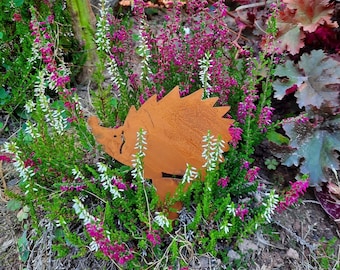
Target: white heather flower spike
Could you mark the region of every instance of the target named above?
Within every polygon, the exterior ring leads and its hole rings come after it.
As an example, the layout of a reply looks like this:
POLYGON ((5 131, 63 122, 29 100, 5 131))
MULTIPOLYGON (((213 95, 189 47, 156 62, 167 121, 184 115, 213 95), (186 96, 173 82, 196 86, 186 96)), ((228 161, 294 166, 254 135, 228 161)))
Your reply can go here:
POLYGON ((11 143, 6 142, 4 145, 4 149, 3 150, 4 152, 13 154, 15 162, 13 164, 16 170, 19 174, 19 178, 22 179, 23 182, 25 182, 31 178, 35 175, 34 170, 29 166, 26 167, 23 161, 20 156, 21 152, 15 142, 9 142, 11 143))
POLYGON ((32 101, 34 100, 31 100, 27 101, 27 102, 24 107, 27 113, 30 113, 34 111, 35 109, 36 104, 32 101))
POLYGON ((134 178, 139 180, 144 181, 144 177, 143 160, 145 153, 144 151, 147 149, 145 146, 147 144, 145 138, 147 133, 145 130, 141 129, 137 132, 137 141, 135 147, 138 151, 136 154, 132 155, 133 159, 132 160, 132 165, 134 168, 131 173, 134 178))
POLYGON ((41 137, 41 134, 39 133, 37 127, 36 129, 36 124, 33 124, 29 121, 27 121, 26 124, 25 133, 32 137, 33 139, 41 137))
POLYGON ((138 55, 142 58, 141 63, 141 75, 140 77, 141 81, 146 81, 144 80, 150 81, 150 77, 148 76, 153 73, 152 72, 149 65, 149 59, 151 58, 151 54, 148 45, 147 41, 144 35, 146 31, 147 27, 147 24, 145 20, 140 21, 139 35, 140 43, 136 51, 138 55))
POLYGON ((77 166, 75 166, 72 170, 72 174, 73 174, 75 179, 80 179, 84 180, 85 178, 79 170, 77 166))
POLYGON ((100 16, 98 21, 96 25, 96 30, 97 30, 95 34, 96 37, 95 42, 96 43, 99 50, 104 52, 109 53, 110 49, 110 42, 108 38, 107 39, 107 34, 109 31, 109 25, 107 19, 108 9, 109 8, 105 7, 106 2, 107 1, 103 0, 101 2, 100 16))
POLYGON ((198 175, 197 170, 196 168, 192 166, 187 163, 186 166, 187 167, 183 177, 182 179, 182 183, 189 183, 197 178, 198 175))
POLYGON ((105 190, 109 190, 109 191, 113 196, 113 200, 121 197, 120 191, 116 185, 112 184, 112 181, 113 177, 108 174, 108 170, 109 168, 106 164, 99 162, 97 163, 98 171, 100 174, 100 181, 104 189, 105 190))
POLYGON ((163 213, 159 212, 155 212, 156 216, 155 216, 154 220, 158 225, 164 229, 165 227, 169 227, 170 225, 170 223, 167 217, 165 217, 163 213))
POLYGON ((65 131, 67 127, 67 120, 61 114, 65 112, 63 110, 61 111, 54 110, 53 112, 52 110, 52 116, 50 124, 55 130, 59 135, 62 135, 65 131))
POLYGON ((106 64, 107 70, 111 77, 111 81, 117 86, 118 90, 126 87, 126 85, 123 80, 119 72, 118 66, 116 61, 113 55, 111 55, 108 57, 108 61, 106 64))
POLYGON ((232 204, 227 206, 227 212, 235 217, 236 215, 236 209, 234 203, 232 203, 232 204))
POLYGON ((79 101, 79 97, 75 92, 74 95, 72 97, 72 101, 74 102, 75 106, 75 110, 78 112, 82 111, 83 109, 80 102, 79 101))
POLYGON ((230 230, 230 229, 232 226, 232 224, 231 223, 227 223, 222 225, 221 224, 220 230, 224 231, 225 234, 228 234, 230 230))
POLYGON ((209 72, 209 68, 213 67, 212 66, 211 62, 212 64, 211 55, 209 51, 207 52, 206 52, 203 59, 198 60, 199 66, 200 68, 199 77, 202 84, 202 89, 203 87, 204 91, 202 98, 206 98, 210 96, 210 94, 209 89, 212 87, 209 82, 211 80, 211 76, 209 72))
POLYGON ((111 78, 111 80, 116 86, 119 90, 126 87, 126 85, 123 80, 120 74, 117 63, 114 57, 110 52, 110 41, 106 34, 109 32, 109 23, 107 19, 107 14, 109 14, 109 10, 107 7, 107 1, 102 0, 101 3, 100 15, 99 19, 97 23, 97 27, 95 43, 97 44, 98 50, 105 52, 109 56, 105 65, 111 78))
POLYGON ((74 203, 73 206, 74 209, 80 220, 81 219, 82 219, 84 224, 94 223, 95 221, 100 222, 100 220, 96 219, 88 212, 83 204, 79 199, 80 198, 75 197, 73 200, 74 203))
POLYGON ((206 167, 207 171, 212 171, 216 169, 217 164, 223 160, 223 149, 225 145, 225 141, 223 140, 221 136, 220 135, 217 139, 212 135, 211 134, 209 130, 207 136, 203 136, 203 149, 202 156, 206 161, 206 163, 202 167, 206 167))
POLYGON ((99 246, 97 242, 94 240, 89 244, 89 247, 90 251, 98 251, 99 250, 99 246))
POLYGON ((266 202, 262 204, 265 206, 265 210, 263 214, 263 216, 269 224, 271 221, 271 217, 274 212, 275 209, 279 201, 278 197, 279 197, 276 193, 275 195, 275 190, 271 190, 269 194, 268 193, 268 198, 266 202))
POLYGON ((37 97, 39 97, 43 95, 45 95, 45 90, 47 86, 46 79, 45 80, 46 74, 46 69, 39 71, 36 82, 35 81, 34 94, 37 97))
POLYGON ((105 164, 101 162, 97 162, 96 164, 98 168, 98 172, 103 173, 107 172, 108 168, 109 167, 105 164))
POLYGON ((105 191, 106 190, 108 189, 109 191, 113 196, 113 200, 115 200, 117 198, 121 198, 121 195, 119 191, 117 186, 113 185, 112 186, 111 179, 102 179, 101 182, 105 191))

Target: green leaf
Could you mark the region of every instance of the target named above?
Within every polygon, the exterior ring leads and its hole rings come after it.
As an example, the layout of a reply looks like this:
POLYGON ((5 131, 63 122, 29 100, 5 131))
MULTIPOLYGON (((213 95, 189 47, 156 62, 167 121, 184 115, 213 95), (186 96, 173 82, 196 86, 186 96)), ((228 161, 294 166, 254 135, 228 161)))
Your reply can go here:
POLYGON ((57 239, 61 240, 65 235, 64 230, 61 228, 57 228, 54 233, 54 237, 57 239))
POLYGON ((270 141, 279 145, 285 144, 289 144, 289 138, 286 137, 279 133, 275 131, 269 131, 266 135, 267 139, 270 141))
POLYGON ((115 98, 113 98, 110 100, 110 104, 113 108, 117 109, 118 107, 118 100, 115 98))
POLYGON ((17 113, 18 116, 23 119, 27 120, 29 117, 26 111, 24 110, 18 110, 17 113))
POLYGON ((25 230, 22 235, 18 240, 18 247, 20 259, 24 262, 26 262, 28 260, 29 256, 28 244, 27 235, 27 230, 25 230))
POLYGON ((23 5, 24 1, 25 0, 15 0, 13 1, 16 7, 19 7, 23 5))
POLYGON ((17 217, 19 221, 22 221, 28 218, 29 207, 28 206, 24 206, 17 214, 17 217))
POLYGON ((3 39, 4 34, 2 33, 4 32, 0 32, 0 39, 3 39))
POLYGON ((0 105, 4 105, 5 104, 9 101, 11 97, 10 95, 4 88, 0 87, 0 105))
POLYGON ((59 109, 61 110, 65 109, 64 102, 60 100, 57 100, 51 103, 51 108, 55 109, 59 109))
POLYGON ((20 201, 14 200, 10 200, 7 204, 7 209, 11 211, 15 211, 21 208, 21 204, 22 205, 20 201))
POLYGON ((279 164, 276 159, 272 158, 273 159, 267 159, 265 160, 265 164, 269 170, 275 170, 279 164))

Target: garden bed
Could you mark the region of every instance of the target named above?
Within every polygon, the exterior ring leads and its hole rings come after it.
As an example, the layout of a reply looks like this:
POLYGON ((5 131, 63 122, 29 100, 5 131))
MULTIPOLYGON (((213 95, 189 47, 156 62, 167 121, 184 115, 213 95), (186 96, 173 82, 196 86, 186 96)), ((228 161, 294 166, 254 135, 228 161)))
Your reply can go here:
POLYGON ((70 14, 65 11, 63 1, 35 6, 29 2, 14 1, 14 11, 7 2, 2 4, 5 11, 13 17, 7 29, 14 36, 1 36, 7 46, 4 55, 17 61, 5 61, 2 67, 5 79, 1 84, 0 101, 3 108, 0 113, 1 143, 6 152, 1 156, 0 178, 2 182, 0 212, 0 269, 260 269, 340 269, 339 210, 339 191, 337 174, 339 146, 339 60, 338 5, 316 1, 315 14, 308 13, 301 1, 287 1, 281 6, 245 1, 238 3, 214 1, 205 4, 189 1, 173 9, 162 1, 157 5, 136 1, 130 16, 131 8, 110 10, 104 3, 93 3, 79 13, 75 2, 68 2, 70 14), (168 197, 160 191, 161 181, 173 181, 177 186, 168 197), (28 43, 21 43, 23 53, 17 56, 10 48, 25 33, 28 43), (23 81, 13 80, 13 69, 22 74, 23 81), (83 60, 79 45, 84 45, 87 61, 83 60), (319 20, 302 21, 304 13, 319 20), (322 195, 319 202, 314 196, 322 185, 322 195), (96 34, 91 33, 95 24, 94 13, 97 17, 96 34), (211 131, 199 130, 210 124, 211 131), (25 71, 19 64, 27 60, 25 71), (25 5, 30 6, 30 12, 26 13, 25 5), (71 24, 76 37, 71 36, 71 24))

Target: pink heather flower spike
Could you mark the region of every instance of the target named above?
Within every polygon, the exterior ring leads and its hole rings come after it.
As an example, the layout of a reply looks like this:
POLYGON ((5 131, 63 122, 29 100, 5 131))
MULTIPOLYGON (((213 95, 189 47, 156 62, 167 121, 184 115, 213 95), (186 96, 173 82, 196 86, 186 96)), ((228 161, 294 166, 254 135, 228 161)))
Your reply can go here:
POLYGON ((305 194, 307 189, 309 185, 309 183, 308 179, 306 180, 299 181, 293 182, 295 183, 290 182, 291 186, 291 188, 290 190, 286 192, 284 201, 281 201, 277 207, 278 211, 282 211, 286 209, 298 201, 299 197, 300 197, 305 194))
POLYGON ((125 244, 124 243, 120 244, 116 243, 112 244, 110 240, 104 233, 103 224, 101 223, 97 224, 90 223, 86 224, 86 229, 89 234, 93 239, 97 245, 99 249, 103 254, 111 259, 115 260, 118 264, 123 265, 127 263, 130 260, 134 258, 134 256, 131 251, 127 249, 125 244))
POLYGON ((260 114, 258 122, 258 126, 261 130, 262 132, 266 132, 267 129, 265 128, 268 126, 272 123, 272 120, 271 119, 273 114, 274 108, 266 106, 262 109, 262 110, 260 114))
POLYGON ((12 161, 12 159, 7 155, 0 155, 0 161, 5 161, 3 162, 11 163, 12 161))
POLYGON ((227 177, 221 178, 219 179, 217 183, 217 185, 223 188, 225 188, 228 184, 230 180, 229 177, 225 176, 227 177))
POLYGON ((230 142, 233 147, 236 148, 239 142, 240 141, 242 140, 242 136, 243 130, 241 128, 237 127, 230 127, 229 129, 230 135, 231 133, 232 138, 231 142, 230 142))
POLYGON ((239 205, 236 210, 235 213, 235 215, 239 217, 243 222, 245 217, 248 213, 250 211, 246 208, 243 208, 245 207, 239 205))
POLYGON ((250 182, 252 182, 257 178, 258 174, 258 173, 260 169, 259 167, 254 166, 254 167, 248 170, 246 175, 246 179, 250 182))
POLYGON ((146 237, 153 247, 155 247, 157 245, 161 244, 161 239, 159 235, 157 230, 149 230, 146 237))

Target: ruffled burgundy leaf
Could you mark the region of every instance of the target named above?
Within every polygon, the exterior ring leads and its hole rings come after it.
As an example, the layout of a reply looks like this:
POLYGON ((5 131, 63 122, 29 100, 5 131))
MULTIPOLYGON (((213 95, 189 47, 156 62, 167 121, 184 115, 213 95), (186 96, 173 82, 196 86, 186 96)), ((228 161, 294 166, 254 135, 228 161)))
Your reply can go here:
POLYGON ((337 224, 340 228, 340 202, 335 200, 334 198, 330 193, 327 187, 325 185, 320 192, 315 190, 315 195, 324 210, 337 224))

